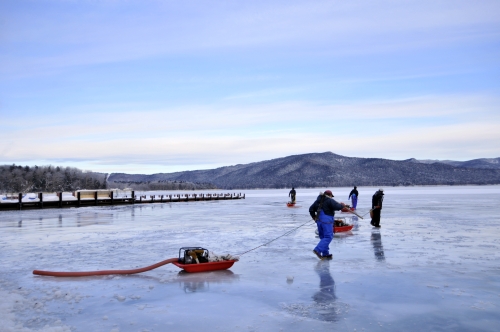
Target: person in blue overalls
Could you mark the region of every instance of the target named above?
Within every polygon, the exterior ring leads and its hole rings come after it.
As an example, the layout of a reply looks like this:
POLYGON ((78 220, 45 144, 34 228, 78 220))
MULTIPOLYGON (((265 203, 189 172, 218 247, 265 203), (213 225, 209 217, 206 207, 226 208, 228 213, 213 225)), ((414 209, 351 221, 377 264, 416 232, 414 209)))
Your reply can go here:
POLYGON ((334 231, 333 227, 334 223, 334 216, 335 212, 340 210, 346 205, 343 203, 339 203, 332 199, 333 195, 330 190, 326 190, 324 193, 320 193, 315 202, 310 206, 309 211, 312 218, 316 221, 320 240, 318 244, 313 251, 319 259, 332 259, 332 256, 329 252, 329 245, 333 238, 334 231))
POLYGON ((350 193, 348 199, 352 199, 352 207, 355 211, 356 208, 359 195, 358 191, 356 186, 354 186, 354 188, 350 193))

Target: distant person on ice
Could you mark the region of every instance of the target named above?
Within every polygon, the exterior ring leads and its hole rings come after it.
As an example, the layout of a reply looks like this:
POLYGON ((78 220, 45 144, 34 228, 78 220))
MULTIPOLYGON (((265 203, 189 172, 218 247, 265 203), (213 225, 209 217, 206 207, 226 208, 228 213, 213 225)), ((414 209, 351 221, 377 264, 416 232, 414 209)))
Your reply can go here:
POLYGON ((382 206, 384 195, 383 189, 381 187, 372 197, 372 216, 371 225, 375 227, 380 228, 380 222, 382 206))
POLYGON ((292 189, 289 193, 289 197, 291 197, 291 203, 295 203, 296 197, 296 192, 293 186, 292 189))
POLYGON ((320 193, 315 202, 310 206, 309 211, 312 218, 316 221, 320 240, 318 244, 313 251, 319 259, 332 259, 332 256, 329 252, 329 245, 333 238, 334 229, 333 228, 335 211, 341 210, 346 205, 343 203, 339 203, 332 199, 333 195, 330 190, 326 190, 324 193, 320 193))
POLYGON ((351 199, 352 197, 352 207, 355 211, 356 208, 359 195, 358 191, 356 186, 354 186, 354 188, 350 193, 348 199, 351 199))

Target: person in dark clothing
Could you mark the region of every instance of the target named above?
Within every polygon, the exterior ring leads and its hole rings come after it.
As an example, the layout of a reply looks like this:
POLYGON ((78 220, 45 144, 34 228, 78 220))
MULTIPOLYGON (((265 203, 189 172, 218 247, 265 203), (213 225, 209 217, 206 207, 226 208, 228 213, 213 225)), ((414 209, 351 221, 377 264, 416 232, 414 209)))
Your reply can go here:
POLYGON ((295 203, 296 197, 296 192, 293 186, 292 189, 289 193, 289 197, 291 197, 291 203, 295 203))
POLYGON ((380 228, 380 222, 382 206, 384 195, 383 189, 381 187, 372 197, 372 209, 373 217, 372 215, 371 225, 375 227, 380 228))
POLYGON ((329 252, 329 245, 333 238, 334 229, 333 228, 335 211, 340 211, 346 204, 337 202, 333 199, 333 195, 330 190, 326 190, 324 193, 320 193, 315 202, 310 206, 309 211, 312 218, 316 221, 320 240, 318 244, 313 251, 319 259, 330 259, 333 257, 329 252))
POLYGON ((357 186, 354 186, 354 189, 352 190, 351 191, 348 198, 349 200, 354 193, 358 198, 359 196, 359 194, 357 190, 357 186))
POLYGON ((352 196, 352 208, 356 209, 358 199, 359 195, 358 191, 356 186, 354 186, 354 188, 350 193, 348 199, 351 199, 352 196))

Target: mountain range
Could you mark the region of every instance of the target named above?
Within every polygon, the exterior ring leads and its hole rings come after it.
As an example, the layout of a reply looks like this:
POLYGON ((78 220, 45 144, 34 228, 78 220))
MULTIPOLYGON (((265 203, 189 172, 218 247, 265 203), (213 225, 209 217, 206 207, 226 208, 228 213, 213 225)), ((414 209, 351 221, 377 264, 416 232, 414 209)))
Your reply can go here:
POLYGON ((457 167, 473 168, 494 169, 500 169, 500 158, 485 158, 475 159, 467 161, 440 160, 417 160, 412 158, 411 160, 417 162, 430 164, 437 163, 442 163, 450 165, 457 167))
POLYGON ((500 158, 490 159, 479 159, 463 162, 422 160, 410 159, 401 161, 377 158, 362 158, 341 156, 330 152, 297 155, 246 164, 241 164, 213 169, 153 174, 149 175, 137 174, 111 173, 108 178, 108 184, 111 188, 114 183, 119 183, 173 181, 183 181, 195 183, 210 183, 221 189, 284 188, 297 187, 336 187, 357 185, 362 186, 400 186, 423 185, 445 185, 500 184, 500 158))

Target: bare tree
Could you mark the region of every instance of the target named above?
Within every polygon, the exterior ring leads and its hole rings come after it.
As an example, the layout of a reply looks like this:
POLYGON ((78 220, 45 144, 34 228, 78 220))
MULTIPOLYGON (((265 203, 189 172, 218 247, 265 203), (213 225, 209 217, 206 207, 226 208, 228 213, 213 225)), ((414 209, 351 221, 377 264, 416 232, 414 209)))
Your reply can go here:
POLYGON ((76 168, 72 168, 68 167, 38 166, 31 167, 27 166, 19 166, 14 164, 0 166, 0 192, 14 193, 25 192, 40 192, 44 191, 48 192, 59 191, 72 191, 80 189, 107 189, 106 179, 108 174, 92 172, 84 172, 76 168))

